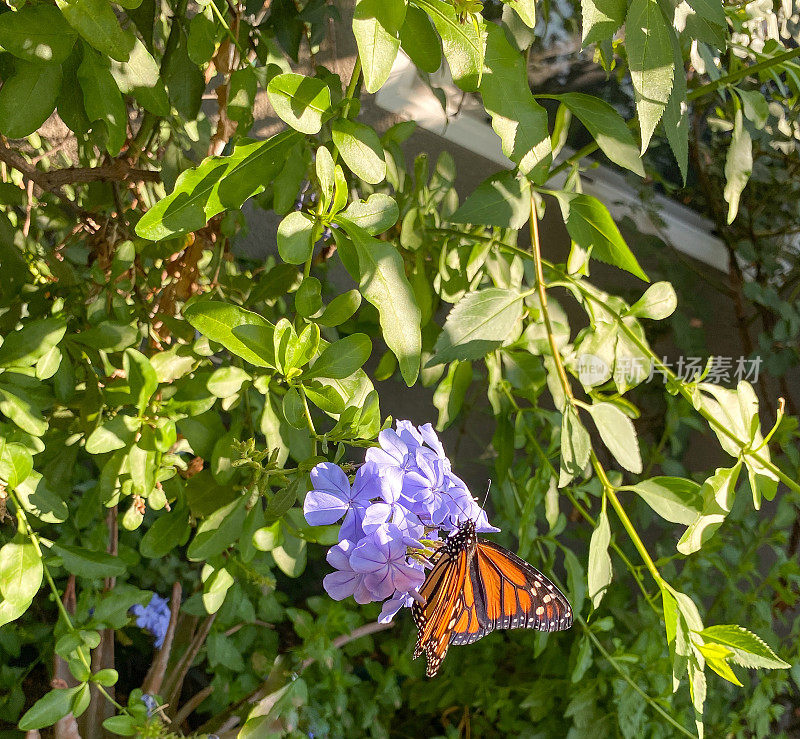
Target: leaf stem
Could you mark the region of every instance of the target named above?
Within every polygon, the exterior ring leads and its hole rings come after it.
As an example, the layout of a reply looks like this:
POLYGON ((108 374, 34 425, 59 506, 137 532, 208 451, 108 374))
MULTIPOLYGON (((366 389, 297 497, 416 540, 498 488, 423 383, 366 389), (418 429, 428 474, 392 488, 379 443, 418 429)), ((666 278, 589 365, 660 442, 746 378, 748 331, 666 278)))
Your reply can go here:
POLYGON ((603 646, 580 615, 575 612, 575 619, 602 655, 612 666, 624 681, 636 692, 655 710, 672 725, 684 736, 696 739, 696 736, 689 731, 679 723, 650 696, 638 686, 634 680, 630 678, 617 661, 603 646))
POLYGON ((800 56, 800 47, 785 52, 752 65, 746 66, 736 71, 720 77, 718 79, 696 88, 688 93, 687 100, 691 101, 711 93, 723 86, 733 84, 746 77, 754 75, 775 66, 779 66, 784 63, 800 56))
POLYGON ((552 355, 564 392, 570 403, 574 403, 575 399, 557 346, 547 306, 546 292, 542 266, 542 262, 538 224, 538 216, 535 195, 532 194, 530 200, 530 217, 529 221, 533 256, 535 266, 537 282, 537 289, 540 301, 540 305, 552 355))
MULTIPOLYGON (((59 612, 70 632, 77 632, 76 628, 72 623, 71 619, 64 605, 57 587, 44 560, 44 556, 39 539, 29 523, 24 509, 20 503, 14 491, 8 491, 15 506, 18 520, 23 526, 41 561, 44 576, 52 593, 59 612)), ((125 708, 114 699, 99 682, 94 684, 100 693, 120 711, 126 712, 125 708)), ((84 667, 91 673, 91 665, 83 650, 79 648, 77 652, 84 667)))

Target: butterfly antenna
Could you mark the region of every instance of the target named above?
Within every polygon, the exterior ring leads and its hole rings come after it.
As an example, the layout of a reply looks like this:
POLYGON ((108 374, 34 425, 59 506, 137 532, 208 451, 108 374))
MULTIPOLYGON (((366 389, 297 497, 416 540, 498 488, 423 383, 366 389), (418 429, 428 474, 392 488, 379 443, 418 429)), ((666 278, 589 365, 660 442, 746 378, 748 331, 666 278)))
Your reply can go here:
POLYGON ((481 505, 482 510, 485 507, 491 487, 491 480, 487 480, 487 487, 483 501, 481 505))

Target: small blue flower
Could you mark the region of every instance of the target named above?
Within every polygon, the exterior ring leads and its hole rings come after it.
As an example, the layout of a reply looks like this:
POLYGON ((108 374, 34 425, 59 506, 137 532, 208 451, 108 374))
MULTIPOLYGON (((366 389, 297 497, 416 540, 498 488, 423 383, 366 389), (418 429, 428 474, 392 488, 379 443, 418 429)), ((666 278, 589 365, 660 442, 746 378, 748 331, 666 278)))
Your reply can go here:
POLYGON ((418 428, 403 420, 397 422, 395 430, 385 428, 378 436, 379 447, 370 448, 352 484, 339 466, 326 462, 318 465, 310 472, 313 488, 307 495, 304 504, 305 517, 310 525, 329 525, 344 519, 339 531, 339 543, 328 551, 327 559, 335 571, 324 577, 323 586, 332 598, 339 601, 352 595, 358 603, 385 600, 379 621, 388 622, 400 608, 409 606, 420 597, 416 590, 424 581, 425 571, 422 562, 431 552, 420 542, 435 540, 469 520, 482 532, 499 530, 489 524, 486 514, 472 496, 464 482, 452 472, 452 466, 432 426, 428 423, 418 428))
POLYGON ((374 601, 389 598, 394 592, 406 593, 419 587, 424 580, 424 573, 407 563, 407 547, 422 549, 422 544, 407 537, 395 524, 383 524, 371 534, 362 539, 355 547, 350 557, 350 564, 355 572, 365 574, 364 584, 373 596, 374 601))
POLYGON ((146 607, 139 604, 132 606, 130 610, 136 618, 136 623, 139 628, 147 630, 156 637, 155 644, 156 648, 161 648, 168 628, 171 616, 168 601, 155 593, 146 607))
POLYGON ((354 571, 350 563, 350 557, 355 546, 354 542, 344 539, 329 550, 326 558, 329 564, 334 567, 336 571, 325 576, 323 580, 323 586, 333 600, 342 600, 352 595, 358 604, 366 604, 373 600, 371 593, 364 583, 365 575, 354 571))
POLYGON ((347 539, 354 540, 363 536, 362 523, 364 514, 372 498, 379 496, 376 477, 371 468, 365 465, 358 471, 352 489, 345 473, 336 465, 325 462, 317 465, 310 474, 314 489, 307 494, 304 504, 304 513, 309 525, 330 525, 345 517, 339 535, 340 540, 347 539))
POLYGON ((154 696, 150 694, 145 693, 141 696, 141 700, 147 708, 147 718, 151 717, 155 712, 158 707, 158 704, 154 696))

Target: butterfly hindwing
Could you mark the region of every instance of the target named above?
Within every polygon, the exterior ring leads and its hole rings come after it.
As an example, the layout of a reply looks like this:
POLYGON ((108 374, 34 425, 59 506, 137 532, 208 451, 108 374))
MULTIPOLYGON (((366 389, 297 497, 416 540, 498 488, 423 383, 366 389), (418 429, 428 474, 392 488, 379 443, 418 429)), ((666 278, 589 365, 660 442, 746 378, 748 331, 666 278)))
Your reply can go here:
POLYGON ((431 559, 433 566, 420 590, 425 605, 415 602, 412 611, 419 633, 414 653, 415 658, 425 652, 427 659, 427 676, 432 677, 437 673, 450 644, 461 645, 473 643, 495 629, 529 628, 544 631, 564 630, 572 626, 573 614, 567 599, 551 581, 529 564, 502 546, 476 538, 473 522, 467 522, 438 549, 431 559))
POLYGON ((543 631, 565 630, 572 625, 573 617, 572 610, 566 598, 550 580, 529 564, 505 548, 492 542, 479 539, 471 569, 472 577, 482 591, 482 598, 476 599, 485 606, 479 617, 486 632, 496 629, 528 628, 543 631))

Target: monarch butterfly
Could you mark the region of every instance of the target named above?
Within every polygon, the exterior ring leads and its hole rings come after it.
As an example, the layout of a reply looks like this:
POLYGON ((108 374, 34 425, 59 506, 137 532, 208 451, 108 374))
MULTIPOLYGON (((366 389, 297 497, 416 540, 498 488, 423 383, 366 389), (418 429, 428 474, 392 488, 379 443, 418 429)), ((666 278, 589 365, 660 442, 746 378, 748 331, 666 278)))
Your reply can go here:
POLYGON ((573 623, 573 612, 566 598, 553 583, 529 564, 498 544, 476 538, 475 522, 467 521, 438 548, 430 560, 433 566, 419 591, 424 603, 414 602, 412 614, 419 632, 413 656, 417 658, 424 652, 427 658, 426 676, 435 677, 450 645, 460 645, 473 643, 495 629, 529 628, 548 632, 568 629, 573 623))

